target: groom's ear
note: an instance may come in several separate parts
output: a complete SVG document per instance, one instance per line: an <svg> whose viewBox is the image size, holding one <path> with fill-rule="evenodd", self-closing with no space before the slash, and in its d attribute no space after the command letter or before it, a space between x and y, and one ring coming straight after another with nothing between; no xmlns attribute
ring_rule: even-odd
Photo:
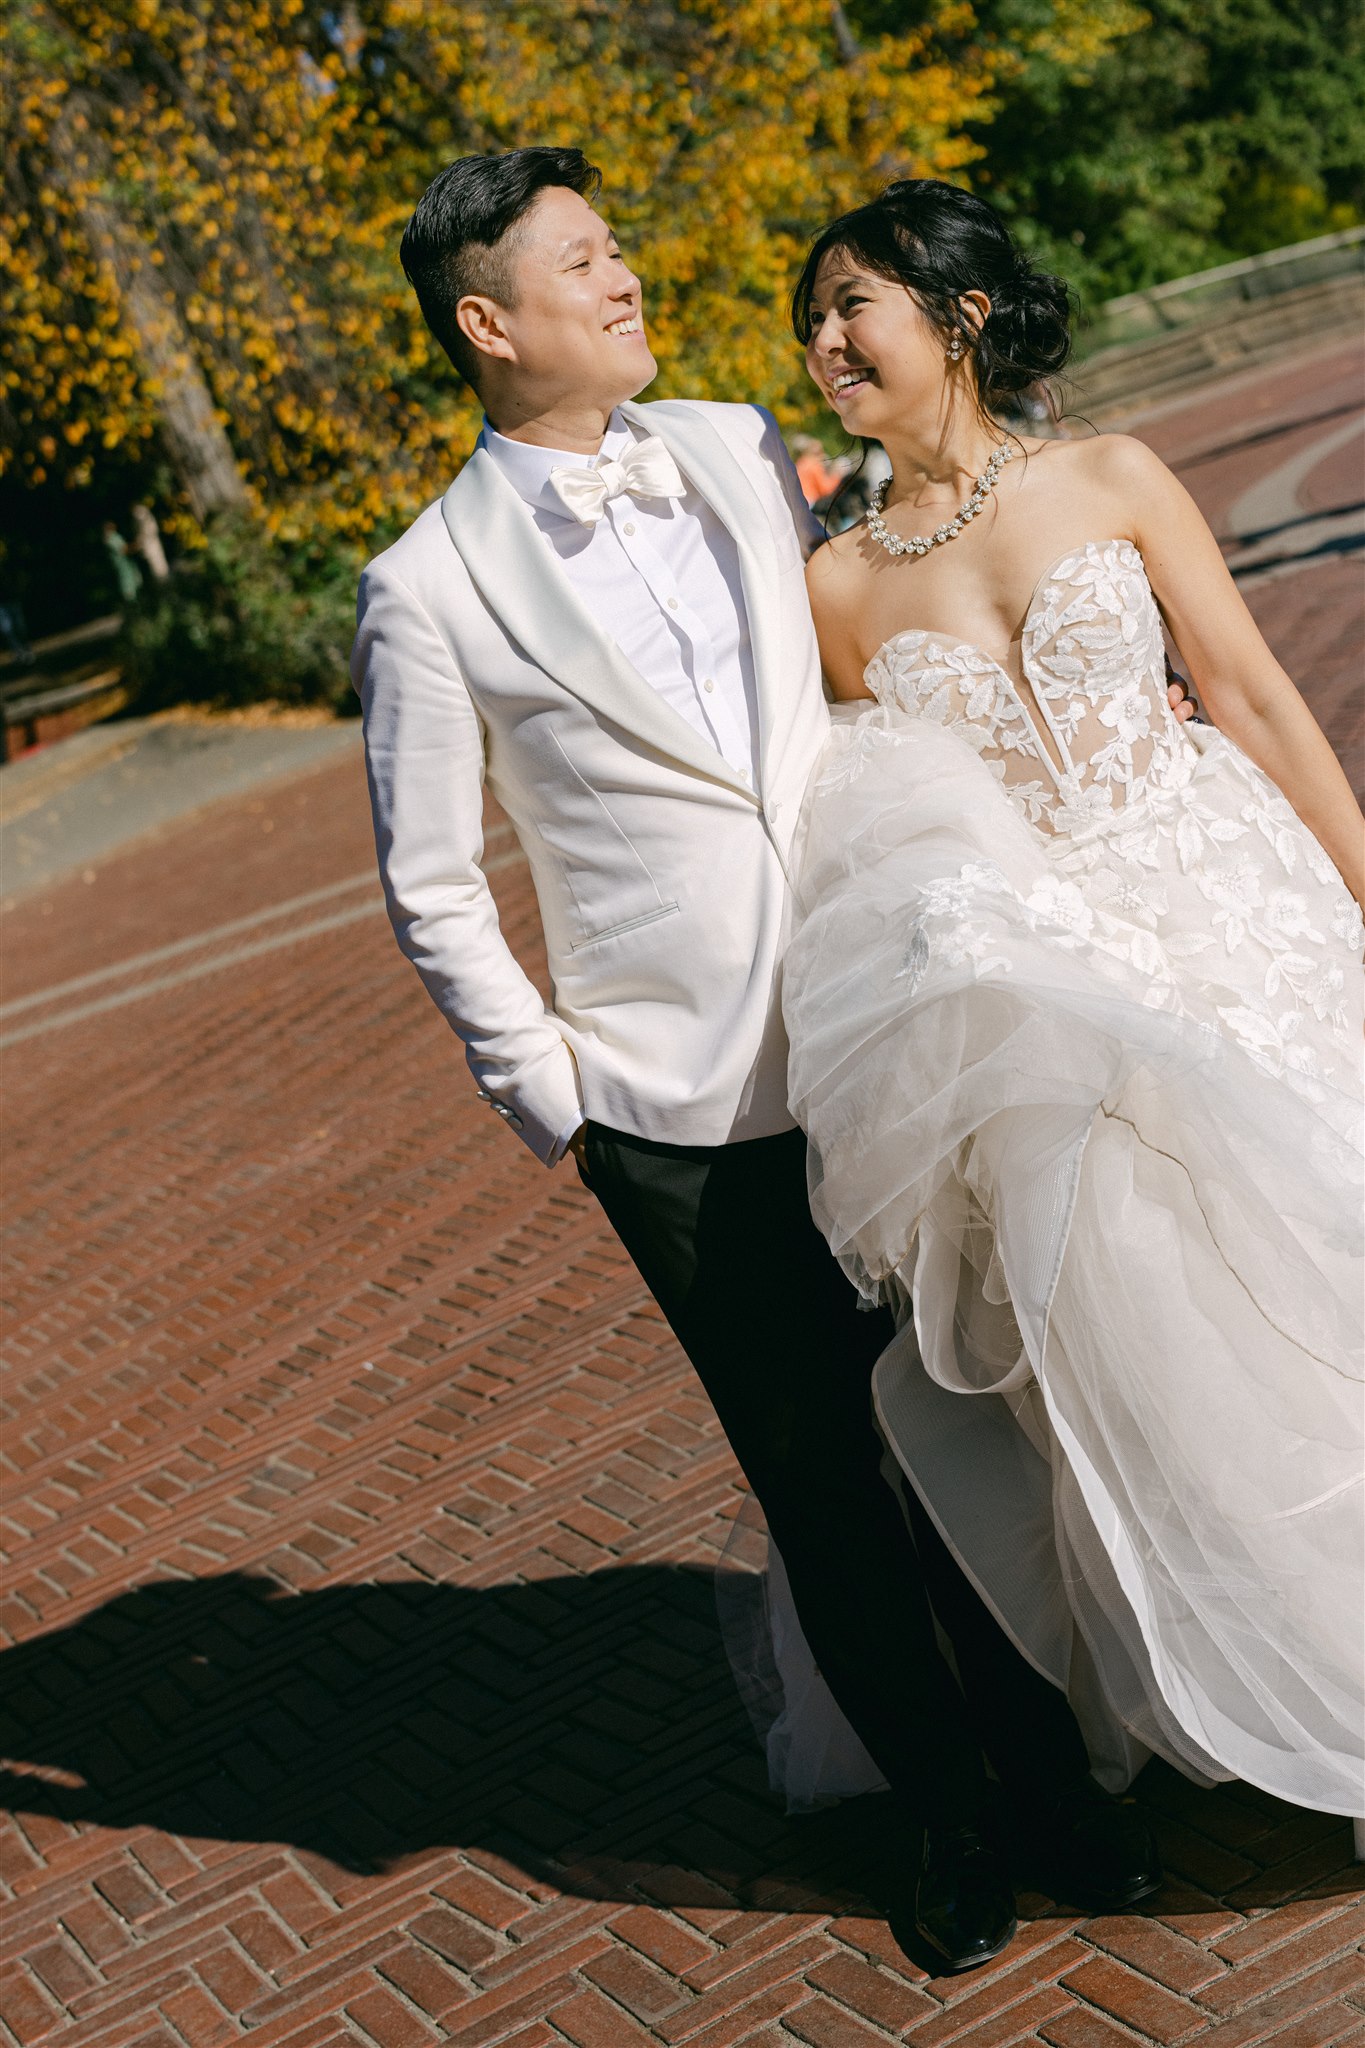
<svg viewBox="0 0 1365 2048"><path fill-rule="evenodd" d="M467 344L478 356L506 361L515 360L515 350L506 329L504 308L495 300L484 295L468 294L458 300L455 312L456 323Z"/></svg>

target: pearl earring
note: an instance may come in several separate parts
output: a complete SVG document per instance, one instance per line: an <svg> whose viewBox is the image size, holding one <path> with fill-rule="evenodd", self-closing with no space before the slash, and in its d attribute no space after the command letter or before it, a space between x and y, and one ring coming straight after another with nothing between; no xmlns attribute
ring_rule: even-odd
<svg viewBox="0 0 1365 2048"><path fill-rule="evenodd" d="M961 361L966 351L961 336L954 334L947 349L947 356L948 360L955 363Z"/></svg>

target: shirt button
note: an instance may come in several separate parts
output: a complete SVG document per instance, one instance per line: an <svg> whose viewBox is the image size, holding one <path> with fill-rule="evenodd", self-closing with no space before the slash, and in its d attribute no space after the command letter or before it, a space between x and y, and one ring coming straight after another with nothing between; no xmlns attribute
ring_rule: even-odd
<svg viewBox="0 0 1365 2048"><path fill-rule="evenodd" d="M631 522L626 522L623 527L624 534L631 537L635 532L635 525Z"/></svg>
<svg viewBox="0 0 1365 2048"><path fill-rule="evenodd" d="M668 597L667 602L668 608L673 609L677 609L678 605L678 600L674 597Z"/></svg>
<svg viewBox="0 0 1365 2048"><path fill-rule="evenodd" d="M706 692L710 693L714 692L715 684L713 679L708 678L703 682L703 687Z"/></svg>

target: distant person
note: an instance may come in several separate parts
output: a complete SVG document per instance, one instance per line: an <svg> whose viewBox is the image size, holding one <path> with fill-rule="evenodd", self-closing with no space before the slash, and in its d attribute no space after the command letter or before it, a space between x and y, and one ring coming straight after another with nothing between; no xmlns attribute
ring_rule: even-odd
<svg viewBox="0 0 1365 2048"><path fill-rule="evenodd" d="M779 989L803 796L830 727L802 570L820 536L773 418L755 405L632 401L655 377L638 281L594 202L600 176L576 149L534 148L461 158L433 180L406 228L400 254L430 327L486 408L478 443L451 487L363 575L355 655L380 863L397 938L458 1035L485 1101L546 1165L572 1154L695 1365L769 1522L821 1672L925 1843L906 1852L919 1936L950 1971L998 1954L1016 1925L1008 1876L989 1842L983 1736L1069 1897L1120 1905L1154 1888L1160 1869L1145 1820L1098 1789L1067 1699L1015 1650L911 1500L916 1536L883 1474L869 1381L893 1328L885 1313L864 1314L809 1216L806 1142L791 1116ZM506 943L482 862L485 791L509 816L531 867L550 964L548 1006ZM953 1635L971 1707L936 1640L936 1612Z"/></svg>
<svg viewBox="0 0 1365 2048"><path fill-rule="evenodd" d="M137 564L130 552L128 545L116 525L111 521L106 521L102 530L103 542L115 576L121 605L126 609L136 603L142 587L142 578Z"/></svg>
<svg viewBox="0 0 1365 2048"><path fill-rule="evenodd" d="M169 566L155 515L145 503L138 502L130 508L134 531L134 547L144 562L154 583L162 583L169 579Z"/></svg>
<svg viewBox="0 0 1365 2048"><path fill-rule="evenodd" d="M829 498L815 508L827 533L831 535L846 530L864 518L876 488L890 475L890 465L882 448L877 443L868 443L859 457L841 459L839 480Z"/></svg>
<svg viewBox="0 0 1365 2048"><path fill-rule="evenodd" d="M849 433L881 442L892 464L864 522L812 556L806 575L837 722L811 784L783 982L794 1110L811 1138L813 1210L829 1244L867 1299L911 1303L903 1340L875 1377L882 1424L956 1558L1031 1664L1083 1704L1101 1699L1126 1737L1198 1777L1236 1777L1306 1809L1365 1814L1365 1373L1361 1358L1365 830L1344 772L1300 695L1261 638L1208 527L1183 487L1145 445L1119 434L1070 441L1015 435L1000 422L1003 402L1067 360L1069 321L1065 287L1031 267L992 208L956 185L910 179L831 223L814 242L794 298L809 374ZM1196 738L1170 715L1163 623L1218 727Z"/></svg>
<svg viewBox="0 0 1365 2048"><path fill-rule="evenodd" d="M793 436L789 444L797 477L807 504L812 507L828 497L837 487L842 473L828 458L820 442L810 435Z"/></svg>
<svg viewBox="0 0 1365 2048"><path fill-rule="evenodd" d="M23 607L16 598L0 600L0 642L19 663L28 664L33 660L33 649L28 635Z"/></svg>

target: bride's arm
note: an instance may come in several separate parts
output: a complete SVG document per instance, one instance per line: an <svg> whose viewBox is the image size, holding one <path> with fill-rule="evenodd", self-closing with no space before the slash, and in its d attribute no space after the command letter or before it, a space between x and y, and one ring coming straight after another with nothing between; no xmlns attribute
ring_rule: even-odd
<svg viewBox="0 0 1365 2048"><path fill-rule="evenodd" d="M1133 535L1163 615L1211 719L1271 778L1335 863L1352 894L1365 907L1365 826L1349 783L1331 747L1292 680L1270 652L1236 586L1213 535L1190 495L1157 456L1136 440L1107 437L1106 458L1111 480L1133 512Z"/></svg>
<svg viewBox="0 0 1365 2048"><path fill-rule="evenodd" d="M864 668L853 629L854 610L850 586L862 574L858 562L845 559L836 539L817 547L806 563L806 584L817 634L824 676L835 702L872 699L863 679Z"/></svg>

